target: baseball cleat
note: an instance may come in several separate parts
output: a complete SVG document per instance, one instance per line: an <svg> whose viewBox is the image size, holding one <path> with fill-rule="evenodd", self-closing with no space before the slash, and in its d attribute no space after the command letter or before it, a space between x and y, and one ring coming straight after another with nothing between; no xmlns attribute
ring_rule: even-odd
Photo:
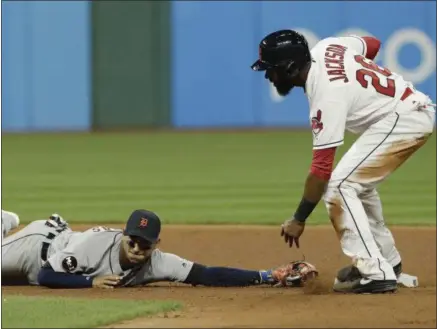
<svg viewBox="0 0 437 329"><path fill-rule="evenodd" d="M402 272L402 262L393 267L393 269L397 278L397 283L399 287L409 288L413 288L418 287L419 283L418 282L418 277L416 276L410 275ZM339 282L354 281L362 277L357 268L352 265L344 267L338 271L337 276L335 279L334 284L336 284Z"/></svg>
<svg viewBox="0 0 437 329"><path fill-rule="evenodd" d="M348 265L348 266L341 268L337 273L337 277L336 275L337 280L341 282L352 281L362 278L362 277L359 271L356 267L352 265ZM397 278L400 276L402 272L402 262L400 262L400 263L394 266L393 269Z"/></svg>
<svg viewBox="0 0 437 329"><path fill-rule="evenodd" d="M399 277L401 275L402 271L402 262L399 262L398 264L393 267L393 269L396 275L396 277Z"/></svg>
<svg viewBox="0 0 437 329"><path fill-rule="evenodd" d="M336 279L340 282L354 281L358 279L363 278L362 277L357 267L356 267L352 265L348 265L348 266L341 268L337 273Z"/></svg>
<svg viewBox="0 0 437 329"><path fill-rule="evenodd" d="M68 225L67 221L62 218L59 214L55 213L49 217L49 222L56 227L59 227L64 228L68 227Z"/></svg>
<svg viewBox="0 0 437 329"><path fill-rule="evenodd" d="M356 280L352 281L341 282L337 280L334 284L333 290L336 292L346 293L363 294L368 294L391 293L396 292L397 288L397 280L373 280L361 278Z"/></svg>

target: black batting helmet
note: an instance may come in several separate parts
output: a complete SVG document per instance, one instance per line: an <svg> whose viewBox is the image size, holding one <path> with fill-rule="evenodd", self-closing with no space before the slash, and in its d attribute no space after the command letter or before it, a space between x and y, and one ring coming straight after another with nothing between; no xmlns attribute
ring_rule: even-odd
<svg viewBox="0 0 437 329"><path fill-rule="evenodd" d="M268 35L259 43L259 59L250 67L256 71L264 71L270 68L282 67L292 76L296 75L305 65L311 61L311 57L307 39L301 34L292 30L279 30Z"/></svg>

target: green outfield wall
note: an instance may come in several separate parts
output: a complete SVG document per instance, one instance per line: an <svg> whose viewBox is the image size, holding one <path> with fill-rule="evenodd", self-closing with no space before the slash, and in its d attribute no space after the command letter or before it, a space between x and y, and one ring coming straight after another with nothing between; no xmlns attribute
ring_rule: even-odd
<svg viewBox="0 0 437 329"><path fill-rule="evenodd" d="M169 1L94 1L91 9L92 21L92 96L93 100L92 125L93 129L120 128L131 128L148 126L159 127L170 125L170 31L169 27L170 5Z"/></svg>

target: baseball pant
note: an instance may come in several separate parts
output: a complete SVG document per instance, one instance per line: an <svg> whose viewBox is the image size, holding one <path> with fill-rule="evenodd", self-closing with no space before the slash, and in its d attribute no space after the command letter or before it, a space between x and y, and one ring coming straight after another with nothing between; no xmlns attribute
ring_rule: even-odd
<svg viewBox="0 0 437 329"><path fill-rule="evenodd" d="M433 131L435 120L435 107L428 101L426 105L419 106L413 95L408 103L400 105L397 110L371 126L357 140L339 162L332 175L324 197L329 216L339 238L344 254L351 258L363 277L375 280L397 280L392 267L402 261L391 233L384 223L381 202L376 187L401 165L425 143Z"/></svg>

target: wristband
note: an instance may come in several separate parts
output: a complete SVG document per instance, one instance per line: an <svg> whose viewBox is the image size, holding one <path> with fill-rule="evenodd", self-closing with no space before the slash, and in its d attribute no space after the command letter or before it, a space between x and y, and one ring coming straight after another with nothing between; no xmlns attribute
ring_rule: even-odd
<svg viewBox="0 0 437 329"><path fill-rule="evenodd" d="M294 215L294 219L300 222L304 223L306 220L310 215L317 205L317 203L314 203L309 201L304 198L303 197Z"/></svg>

